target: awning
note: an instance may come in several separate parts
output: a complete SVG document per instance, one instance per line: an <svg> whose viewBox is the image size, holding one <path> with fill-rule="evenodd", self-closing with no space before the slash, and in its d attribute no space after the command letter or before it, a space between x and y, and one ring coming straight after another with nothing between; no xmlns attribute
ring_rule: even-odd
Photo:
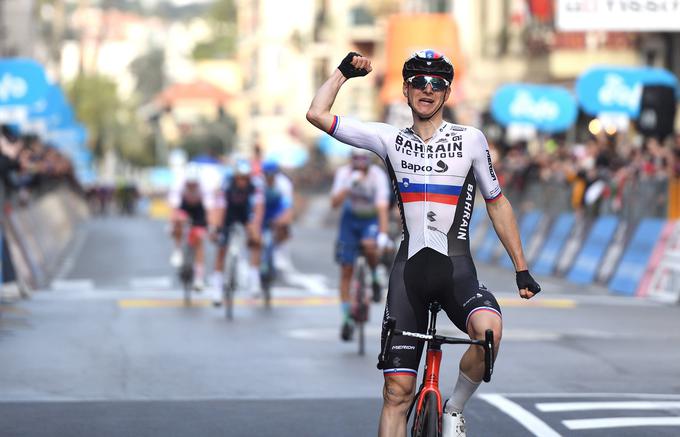
<svg viewBox="0 0 680 437"><path fill-rule="evenodd" d="M461 78L464 72L463 57L459 42L458 27L453 17L448 14L413 14L409 15L396 15L389 18L386 43L386 63L385 80L381 89L380 98L383 103L387 104L404 100L402 89L403 80L401 75L403 65L406 59L415 52L429 48L445 54L454 63L454 89L457 79ZM455 94L449 99L449 103L453 103Z"/></svg>

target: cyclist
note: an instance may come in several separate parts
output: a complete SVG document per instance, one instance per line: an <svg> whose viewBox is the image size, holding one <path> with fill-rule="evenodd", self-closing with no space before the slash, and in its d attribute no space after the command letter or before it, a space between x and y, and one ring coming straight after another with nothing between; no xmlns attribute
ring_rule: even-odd
<svg viewBox="0 0 680 437"><path fill-rule="evenodd" d="M211 283L212 287L212 296L213 306L220 306L222 302L223 272L226 253L229 243L230 233L234 225L239 224L243 225L247 231L249 244L251 248L251 254L249 274L249 283L256 281L251 287L259 291L259 252L252 250L253 242L258 241L264 210L262 180L252 175L251 165L247 159L238 159L234 166L233 176L227 179L223 188L223 204L218 215L217 222L222 224L219 228L212 229L211 238L218 244L218 249Z"/></svg>
<svg viewBox="0 0 680 437"><path fill-rule="evenodd" d="M278 162L272 159L266 159L262 164L262 170L265 181L264 195L265 201L265 211L262 225L263 229L272 229L274 240L274 250L273 255L274 263L277 269L292 268L287 250L286 243L290 237L290 228L293 219L294 191L293 184L289 177L282 173Z"/></svg>
<svg viewBox="0 0 680 437"><path fill-rule="evenodd" d="M351 315L350 286L354 268L354 263L361 246L364 250L372 275L373 300L377 302L380 298L381 288L377 276L376 269L379 259L378 242L384 247L387 241L389 193L387 176L381 168L370 162L369 152L359 149L352 149L350 164L341 167L336 171L331 193L331 201L333 208L342 207L341 218L335 256L341 267L339 292L342 315L341 336L342 341L351 341L354 327Z"/></svg>
<svg viewBox="0 0 680 437"><path fill-rule="evenodd" d="M513 262L520 296L527 299L539 292L541 288L528 271L512 207L503 195L492 165L486 138L477 128L443 122L442 109L450 95L454 72L453 66L447 58L433 50L423 50L412 55L404 64L402 91L412 112L413 126L401 130L385 123L367 123L330 114L331 107L342 85L350 78L367 75L372 69L370 60L351 51L316 93L306 117L312 124L348 144L373 151L384 160L397 195L403 230L402 242L390 276L385 316L396 318L398 328L422 333L427 325L427 302L437 299L453 323L472 338L483 339L486 329L493 329L496 345L500 343L502 326L500 307L492 294L480 288L469 246L469 225L477 184L487 203L487 211L497 233ZM384 374L383 405L379 429L380 436L404 436L406 428L406 413L415 391L415 380L423 344L404 336L393 341L388 361L380 364ZM473 345L464 354L460 363L458 380L452 396L446 401L443 428L444 436L465 435L462 409L482 381L484 365L482 349ZM383 322L383 343L386 334Z"/></svg>
<svg viewBox="0 0 680 437"><path fill-rule="evenodd" d="M179 189L172 190L169 194L169 202L173 210L171 217L172 236L175 246L170 262L175 267L179 267L183 263L181 246L184 237L183 232L184 225L188 222L190 226L188 237L190 243L195 249L193 289L200 291L205 287L204 278L204 250L203 241L208 224L208 212L207 205L209 205L208 195L201 187L199 171L197 166L189 164L185 170L183 177L179 179L180 183L176 185Z"/></svg>

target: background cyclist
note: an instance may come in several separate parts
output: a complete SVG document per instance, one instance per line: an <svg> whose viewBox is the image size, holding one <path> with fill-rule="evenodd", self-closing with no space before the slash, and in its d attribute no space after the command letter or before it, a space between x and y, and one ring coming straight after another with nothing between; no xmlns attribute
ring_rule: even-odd
<svg viewBox="0 0 680 437"><path fill-rule="evenodd" d="M204 248L203 241L208 225L208 218L209 194L201 188L199 166L189 163L183 174L175 185L175 189L171 190L169 194L169 203L173 209L171 216L171 233L174 243L174 248L170 261L172 266L177 268L182 265L183 255L181 250L184 233L185 224L189 222L189 231L187 236L189 243L195 248L194 271L194 279L193 288L198 291L202 290L205 286L204 277Z"/></svg>
<svg viewBox="0 0 680 437"><path fill-rule="evenodd" d="M250 242L258 241L264 212L263 183L261 179L252 175L251 166L248 160L240 159L235 162L232 175L226 179L223 189L223 197L224 203L218 214L218 223L222 224L211 232L211 237L218 247L211 283L211 296L214 306L218 306L222 304L223 274L226 254L230 239L230 233L236 224L244 225ZM257 275L259 281L259 253L251 253L249 273L249 280L252 280L253 274Z"/></svg>
<svg viewBox="0 0 680 437"><path fill-rule="evenodd" d="M263 229L269 229L273 232L274 244L273 261L277 270L284 272L293 267L286 243L291 235L290 227L294 217L294 187L291 179L282 172L277 161L267 158L262 164L262 171L265 179L264 196L265 210L263 224Z"/></svg>
<svg viewBox="0 0 680 437"><path fill-rule="evenodd" d="M373 151L385 161L393 186L397 190L404 231L403 238L390 278L385 316L396 318L398 328L422 333L427 325L427 303L436 299L456 326L472 338L483 339L485 330L492 329L498 345L502 328L500 308L492 294L480 288L469 246L469 224L477 185L487 204L487 211L496 232L513 262L520 296L529 299L541 290L529 273L512 207L502 194L491 160L486 139L479 129L443 122L442 109L450 94L454 73L452 64L442 55L432 50L423 50L407 59L402 69L403 93L412 112L413 126L402 130L383 123L365 123L345 117L334 116L329 112L341 87L349 78L366 75L372 70L370 60L352 52L347 55L325 83L318 89L306 117L312 124L348 144ZM399 337L392 345L387 362L380 363L384 373L383 406L379 429L380 436L405 436L406 412L415 393L415 382L423 344L412 339ZM458 380L452 396L447 400L443 422L444 436L465 436L462 408L481 382L484 368L482 349L473 345L464 354L460 363Z"/></svg>
<svg viewBox="0 0 680 437"><path fill-rule="evenodd" d="M340 284L339 288L342 317L341 339L345 341L351 340L354 326L351 314L350 289L355 260L362 246L372 274L373 301L380 301L381 287L376 272L379 256L378 246L384 247L388 239L386 232L388 227L389 185L385 171L371 162L369 152L354 148L351 153L350 164L342 166L336 171L331 193L331 201L333 208L342 207L335 257L340 266Z"/></svg>

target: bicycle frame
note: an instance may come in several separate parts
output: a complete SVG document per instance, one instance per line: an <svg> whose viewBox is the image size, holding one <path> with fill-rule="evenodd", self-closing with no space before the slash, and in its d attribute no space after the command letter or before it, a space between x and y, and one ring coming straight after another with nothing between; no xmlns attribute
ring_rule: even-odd
<svg viewBox="0 0 680 437"><path fill-rule="evenodd" d="M426 360L425 369L421 385L415 396L408 413L409 418L415 405L417 418L422 408L424 399L429 392L434 392L437 399L439 418L441 426L442 404L441 393L439 389L439 375L442 355L441 346L445 344L463 344L476 345L484 348L485 369L483 378L484 382L489 382L493 373L494 349L493 331L489 329L485 333L485 340L476 340L444 336L436 334L436 322L437 314L441 309L439 302L430 302L429 307L430 315L427 334L410 332L396 329L396 319L390 317L387 321L387 334L384 346L379 356L378 368L382 369L387 361L387 357L391 346L392 336L397 335L411 337L426 342ZM417 421L414 420L414 428Z"/></svg>

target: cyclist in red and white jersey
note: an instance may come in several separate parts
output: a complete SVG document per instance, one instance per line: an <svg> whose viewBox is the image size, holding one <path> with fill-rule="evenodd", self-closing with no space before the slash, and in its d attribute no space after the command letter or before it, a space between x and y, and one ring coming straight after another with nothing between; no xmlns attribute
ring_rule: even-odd
<svg viewBox="0 0 680 437"><path fill-rule="evenodd" d="M342 85L350 78L367 75L372 69L370 60L354 52L348 54L329 78L318 90L307 114L307 119L317 127L349 145L370 150L383 159L396 194L403 225L402 241L390 276L385 316L396 318L398 329L422 332L427 328L428 301L437 300L455 325L474 339L483 339L486 329L493 329L496 346L500 343L502 327L500 307L493 295L479 284L469 245L469 227L477 186L487 203L487 211L497 233L513 262L520 296L529 299L541 290L529 273L512 207L503 195L493 168L485 135L476 128L443 122L442 108L450 95L454 72L453 65L446 57L432 50L423 50L412 55L403 66L403 93L412 111L413 125L404 130L382 123L369 123L330 114L331 107ZM406 412L415 393L415 381L423 344L408 337L400 337L393 342L387 362L382 365L384 376L384 400L379 429L380 436L405 436ZM452 396L446 402L442 436L465 435L462 409L482 381L484 366L482 348L471 346L461 358L458 380Z"/></svg>

